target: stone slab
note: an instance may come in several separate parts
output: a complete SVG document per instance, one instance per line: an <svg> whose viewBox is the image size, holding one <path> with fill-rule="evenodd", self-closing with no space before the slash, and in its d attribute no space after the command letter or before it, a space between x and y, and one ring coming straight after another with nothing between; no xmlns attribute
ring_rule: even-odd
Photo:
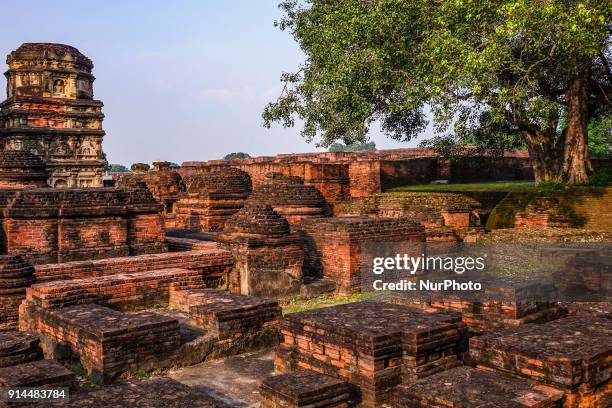
<svg viewBox="0 0 612 408"><path fill-rule="evenodd" d="M442 406L446 407L479 408L483 407L510 408L553 408L564 396L563 391L552 387L502 374L498 372L475 369L467 367L459 367L438 373L425 379L410 383L400 385L395 392L394 400L396 407L429 408Z"/></svg>
<svg viewBox="0 0 612 408"><path fill-rule="evenodd" d="M263 380L261 387L262 400L262 405L272 407L324 407L348 402L350 389L347 382L322 374L309 370L299 370L292 373L269 377Z"/></svg>
<svg viewBox="0 0 612 408"><path fill-rule="evenodd" d="M580 386L591 388L610 380L612 376L612 319L600 317L576 316L557 320L539 325L527 325L470 338L470 356L477 364L496 369L505 370L522 376L546 382L567 389L572 389Z"/></svg>

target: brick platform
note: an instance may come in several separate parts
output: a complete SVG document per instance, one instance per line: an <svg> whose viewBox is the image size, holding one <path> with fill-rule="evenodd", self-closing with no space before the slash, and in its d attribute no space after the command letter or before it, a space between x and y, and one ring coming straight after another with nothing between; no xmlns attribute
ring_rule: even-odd
<svg viewBox="0 0 612 408"><path fill-rule="evenodd" d="M612 303L608 302L564 302L563 306L567 308L569 316L592 316L612 318Z"/></svg>
<svg viewBox="0 0 612 408"><path fill-rule="evenodd" d="M400 385L395 393L394 406L399 407L425 408L450 407L476 408L481 407L512 408L555 408L564 396L563 392L555 388L516 378L496 372L463 367L458 367L431 376L426 379L407 384Z"/></svg>
<svg viewBox="0 0 612 408"><path fill-rule="evenodd" d="M190 387L168 378L132 380L125 383L80 394L72 395L69 402L51 404L50 407L73 408L117 408L118 406L127 407L154 408L231 408L230 406Z"/></svg>
<svg viewBox="0 0 612 408"><path fill-rule="evenodd" d="M400 295L391 295L390 301L404 304L417 306L429 311L436 311L441 312L448 311L461 313L462 321L467 324L472 334L494 331L502 328L518 326L529 323L544 323L567 315L567 310L556 302L548 301L539 301L540 299L553 298L556 291L555 287L551 284L527 282L520 280L483 278L478 281L482 284L483 290L477 295L460 295L456 293L443 291L422 293L414 297L408 296L404 298Z"/></svg>
<svg viewBox="0 0 612 408"><path fill-rule="evenodd" d="M191 321L197 326L216 336L220 339L235 339L250 333L252 334L270 328L276 324L282 313L277 301L269 299L258 298L211 289L200 289L196 290L171 290L170 306L189 313Z"/></svg>
<svg viewBox="0 0 612 408"><path fill-rule="evenodd" d="M43 309L30 302L26 302L21 306L20 320L21 328L41 334L43 348L47 357L58 359L78 357L85 370L94 381L106 384L125 372L150 370L169 366L172 353L180 347L180 335L179 324L176 319L165 317L151 312L123 313L93 304L76 306L60 309Z"/></svg>
<svg viewBox="0 0 612 408"><path fill-rule="evenodd" d="M299 370L293 373L269 377L262 382L260 392L262 399L261 408L296 408L300 407L333 408L343 408L348 407L348 401L350 397L350 391L349 384L341 380L309 370Z"/></svg>
<svg viewBox="0 0 612 408"><path fill-rule="evenodd" d="M365 216L392 217L407 217L422 224L428 229L442 227L462 228L480 225L480 203L466 195L451 193L403 192L405 193L385 193L355 198L334 205L334 216Z"/></svg>
<svg viewBox="0 0 612 408"><path fill-rule="evenodd" d="M374 302L361 302L329 307L285 316L281 324L281 331L284 336L284 341L277 350L275 366L278 372L287 373L299 368L309 369L346 380L359 388L364 406L376 406L389 401L393 387L405 380L414 380L461 364L458 357L466 349L467 327L455 316L427 313L422 310L399 305Z"/></svg>
<svg viewBox="0 0 612 408"><path fill-rule="evenodd" d="M46 282L56 280L79 279L127 273L135 273L161 269L180 268L198 271L202 274L208 285L227 283L227 277L234 262L230 252L218 247L218 244L211 242L202 242L196 251L178 252L142 255L130 257L122 257L90 261L77 261L59 264L36 265L36 273L37 282Z"/></svg>
<svg viewBox="0 0 612 408"><path fill-rule="evenodd" d="M32 265L24 260L21 256L2 255L0 258L0 330L15 329L18 325L18 311L19 305L26 295L26 288L35 282L34 269Z"/></svg>
<svg viewBox="0 0 612 408"><path fill-rule="evenodd" d="M7 367L30 362L42 358L42 353L39 347L39 338L31 333L14 331L4 331L0 333L0 367Z"/></svg>
<svg viewBox="0 0 612 408"><path fill-rule="evenodd" d="M612 375L612 345L610 341L612 334L612 319L583 316L581 317L570 317L538 325L527 325L517 328L503 330L470 339L470 358L480 365L548 383L564 390L572 390L591 391L601 384L609 381Z"/></svg>
<svg viewBox="0 0 612 408"><path fill-rule="evenodd" d="M306 254L305 263L311 274L320 275L324 278L335 282L339 292L354 292L359 290L362 284L361 275L362 263L367 262L362 252L363 245L373 245L379 243L391 243L399 245L397 253L402 253L402 245L407 245L405 252L410 253L415 249L415 243L425 242L424 228L410 220L403 218L341 217L343 218L328 218L304 221L300 228L302 229L302 246ZM422 253L419 246L417 254Z"/></svg>
<svg viewBox="0 0 612 408"><path fill-rule="evenodd" d="M200 272L186 269L165 269L131 274L121 274L88 278L47 282L33 285L27 292L27 300L45 308L59 308L81 304L96 303L111 306L116 309L123 310L141 309L158 305L164 306L168 305L170 287L174 286L178 288L204 288L204 283Z"/></svg>
<svg viewBox="0 0 612 408"><path fill-rule="evenodd" d="M41 360L10 367L0 368L0 387L61 387L76 388L76 377L74 373L55 361L49 360Z"/></svg>
<svg viewBox="0 0 612 408"><path fill-rule="evenodd" d="M33 264L64 262L76 260L95 259L160 252L165 251L163 224L161 213L161 204L157 203L146 188L123 189L107 188L83 189L69 188L39 188L20 190L0 190L0 222L4 231L2 243L7 253L21 255Z"/></svg>

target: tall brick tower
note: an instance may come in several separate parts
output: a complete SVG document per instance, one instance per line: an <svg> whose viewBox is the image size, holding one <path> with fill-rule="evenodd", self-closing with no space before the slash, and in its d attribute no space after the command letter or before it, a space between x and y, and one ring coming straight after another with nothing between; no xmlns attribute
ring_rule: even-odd
<svg viewBox="0 0 612 408"><path fill-rule="evenodd" d="M26 150L38 155L45 161L50 174L48 182L52 187L101 187L104 163L101 146L104 133L102 126L103 115L101 111L103 102L93 99L93 62L75 48L67 45L46 43L25 43L7 56L8 70L5 74L7 81L7 99L0 104L0 150Z"/></svg>

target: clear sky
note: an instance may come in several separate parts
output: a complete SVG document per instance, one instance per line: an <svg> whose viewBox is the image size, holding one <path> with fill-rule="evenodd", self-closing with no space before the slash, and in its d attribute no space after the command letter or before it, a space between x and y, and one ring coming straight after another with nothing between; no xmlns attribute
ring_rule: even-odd
<svg viewBox="0 0 612 408"><path fill-rule="evenodd" d="M303 54L289 33L280 31L272 24L281 16L278 6L279 0L199 0L151 1L2 0L3 23L0 27L0 51L4 56L24 42L57 42L74 46L94 61L94 95L104 102L106 134L103 145L111 163L131 164L135 162L205 160L222 158L227 153L241 151L254 155L272 155L280 153L317 151L315 144L307 144L299 135L299 127L286 129L279 124L268 130L262 127L261 113L266 103L276 98L282 88L279 79L282 71L293 71L303 60ZM375 130L371 136L379 148L407 147L386 138Z"/></svg>

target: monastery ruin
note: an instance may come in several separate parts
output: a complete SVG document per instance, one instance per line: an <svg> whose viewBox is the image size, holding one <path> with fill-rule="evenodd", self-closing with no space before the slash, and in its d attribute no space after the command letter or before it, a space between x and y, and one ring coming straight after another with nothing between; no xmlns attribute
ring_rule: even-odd
<svg viewBox="0 0 612 408"><path fill-rule="evenodd" d="M535 228L586 232L611 239L612 196L608 187L586 193L534 194L389 192L390 187L444 180L522 180L531 178L529 158L522 152L462 161L447 161L427 149L404 149L370 152L297 154L228 161L186 162L176 170L167 162L134 165L131 172L119 176L115 187L101 187L102 103L93 99L92 62L72 46L26 43L9 55L7 100L0 105L0 373L0 387L68 387L71 400L51 403L49 407L115 407L119 405L151 407L384 407L554 407L579 408L612 406L612 321L606 292L610 289L609 249L553 247L547 253L557 269L553 282L504 279L482 280L490 299L469 299L445 292L428 293L415 299L392 295L367 298L370 274L363 273L379 249L420 255L439 245L450 254L460 246ZM215 365L210 376L192 374L205 365L240 357L245 365L263 353L265 368L233 369L248 380L199 386L197 381L224 377L235 363ZM598 303L529 297L534 293L558 293L574 287L586 288ZM290 313L292 302L344 297L352 301ZM427 279L429 271L419 270L410 280ZM499 234L488 226L505 225ZM179 379L187 371L189 382Z"/></svg>
<svg viewBox="0 0 612 408"><path fill-rule="evenodd" d="M102 128L102 102L93 98L93 83L95 78L92 74L93 62L74 47L58 44L36 43L25 43L7 56L7 63L9 67L5 74L7 81L7 99L0 104L0 149L5 150L29 151L43 159L51 173L48 180L49 185L56 187L101 187L104 162L102 155L102 140L105 133Z"/></svg>

